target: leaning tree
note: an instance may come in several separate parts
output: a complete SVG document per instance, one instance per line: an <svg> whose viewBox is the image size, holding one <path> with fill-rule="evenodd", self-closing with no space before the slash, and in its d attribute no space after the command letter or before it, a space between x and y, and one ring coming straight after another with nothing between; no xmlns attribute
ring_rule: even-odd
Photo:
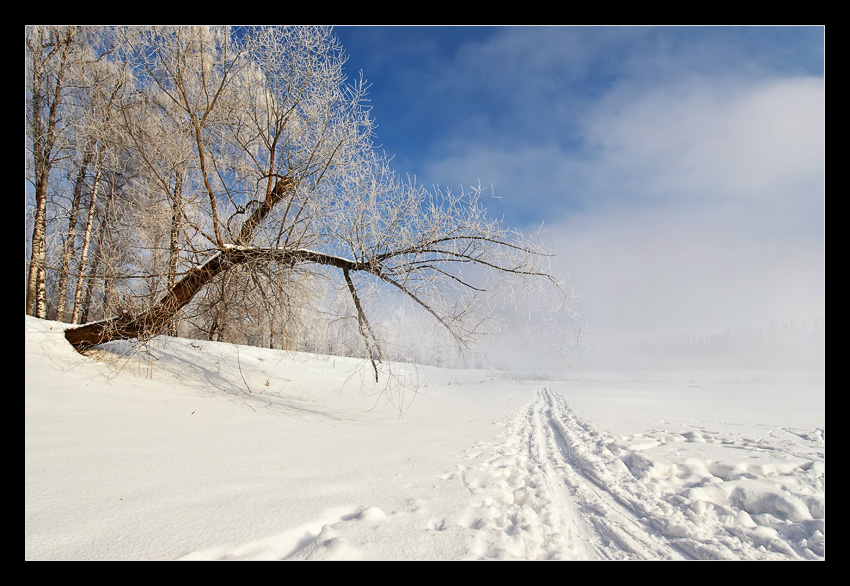
<svg viewBox="0 0 850 586"><path fill-rule="evenodd" d="M548 265L550 257L534 243L488 217L478 188L457 194L429 190L396 174L373 146L373 123L365 103L363 83L350 84L343 73L344 55L330 29L301 26L288 28L149 27L117 29L123 43L108 58L123 60L129 91L117 114L127 144L144 167L145 185L167 195L174 225L179 224L179 266L164 295L145 309L123 311L113 317L66 330L66 339L80 351L113 340L151 337L161 332L197 294L219 276L235 270L259 274L268 266L276 268L255 281L264 298L284 297L293 278L321 273L347 291L362 339L373 362L384 355L368 309L391 292L406 298L444 326L461 345L475 336L492 307L492 294L539 284L561 286ZM285 273L286 279L267 278Z"/></svg>

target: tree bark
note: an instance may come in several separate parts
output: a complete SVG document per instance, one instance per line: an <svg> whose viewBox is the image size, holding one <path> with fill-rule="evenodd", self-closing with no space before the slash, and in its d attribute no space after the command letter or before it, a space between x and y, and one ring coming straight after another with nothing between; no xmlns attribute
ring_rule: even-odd
<svg viewBox="0 0 850 586"><path fill-rule="evenodd" d="M179 252L179 240L181 224L182 176L182 169L176 173L174 192L172 196L172 212L170 232L168 269L168 286L169 290L173 289L176 283ZM168 328L169 335L173 336L177 336L178 331L177 324L177 320L174 318L169 321Z"/></svg>
<svg viewBox="0 0 850 586"><path fill-rule="evenodd" d="M112 340L142 338L156 335L168 322L172 316L189 302L200 289L229 266L226 254L220 252L203 265L193 269L182 279L156 304L148 310L136 315L127 314L69 329L65 333L66 339L80 351Z"/></svg>

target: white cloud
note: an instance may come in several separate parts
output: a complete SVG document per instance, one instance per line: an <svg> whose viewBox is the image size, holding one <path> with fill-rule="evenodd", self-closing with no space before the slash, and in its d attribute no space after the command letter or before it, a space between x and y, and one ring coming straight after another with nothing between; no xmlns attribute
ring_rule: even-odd
<svg viewBox="0 0 850 586"><path fill-rule="evenodd" d="M823 320L825 309L824 193L825 189L825 93L823 77L798 75L818 60L817 30L713 28L508 28L460 47L449 62L438 63L416 85L439 132L427 150L431 158L417 161L416 173L425 184L437 181L452 189L475 183L492 184L500 199L492 201L492 212L529 231L545 220L550 243L581 299L594 335L706 334L740 326ZM440 105L446 106L452 125L440 124ZM806 53L806 64L789 62ZM784 46L784 36L798 44Z"/></svg>
<svg viewBox="0 0 850 586"><path fill-rule="evenodd" d="M800 78L731 85L724 81L708 80L661 88L635 96L621 91L611 95L594 110L586 123L585 132L589 147L597 153L598 166L630 193L655 199L663 198L680 203L689 199L752 200L772 204L809 198L813 190L822 188L825 156L825 100L823 79Z"/></svg>
<svg viewBox="0 0 850 586"><path fill-rule="evenodd" d="M739 327L754 327L791 321L811 325L825 316L824 185L824 94L821 80L800 79L762 83L726 91L654 92L630 101L611 101L601 106L588 127L588 135L598 137L587 173L597 178L586 182L598 202L580 216L569 218L553 229L554 244L583 298L591 327L596 326L599 336L642 336L648 339L663 333L708 334Z"/></svg>
<svg viewBox="0 0 850 586"><path fill-rule="evenodd" d="M705 334L742 326L754 327L791 320L810 323L824 316L824 259L822 251L777 240L753 239L743 230L723 231L712 225L703 225L699 218L681 212L671 213L657 210L627 214L585 217L550 228L549 238L573 284L580 294L591 328L628 335L665 333Z"/></svg>
<svg viewBox="0 0 850 586"><path fill-rule="evenodd" d="M468 138L449 149L451 155L433 163L430 172L438 177L463 177L463 172L494 185L511 217L518 218L526 205L528 223L549 222L548 238L581 298L591 327L598 334L651 335L674 332L705 334L732 328L785 322L809 323L824 316L825 292L823 225L825 154L824 88L822 79L802 78L743 83L692 81L640 91L621 88L597 104L583 123L585 148L574 152L553 144L510 146Z"/></svg>

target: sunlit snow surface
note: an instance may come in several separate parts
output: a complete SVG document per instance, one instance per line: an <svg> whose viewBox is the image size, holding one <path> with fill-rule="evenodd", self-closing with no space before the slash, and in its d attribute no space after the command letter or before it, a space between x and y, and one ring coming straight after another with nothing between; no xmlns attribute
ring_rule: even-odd
<svg viewBox="0 0 850 586"><path fill-rule="evenodd" d="M30 560L233 559L256 560L572 559L589 560L771 559L816 560L825 559L825 382L823 373L729 371L585 371L558 367L530 373L440 369L393 365L375 386L370 366L360 361L182 339L159 338L148 349L120 358L104 353L81 357L63 340L61 324L26 318L25 393L25 558Z"/></svg>

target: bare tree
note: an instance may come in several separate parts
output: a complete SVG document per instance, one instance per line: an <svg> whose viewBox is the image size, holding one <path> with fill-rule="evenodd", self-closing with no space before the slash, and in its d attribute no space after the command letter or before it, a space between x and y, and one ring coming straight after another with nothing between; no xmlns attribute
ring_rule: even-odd
<svg viewBox="0 0 850 586"><path fill-rule="evenodd" d="M46 285L47 225L47 203L50 174L61 148L63 125L60 114L63 100L69 63L73 59L76 27L37 27L26 27L25 41L26 53L26 88L25 93L27 105L26 128L31 146L35 202L34 219L27 286L26 309L28 315L44 318L47 314Z"/></svg>
<svg viewBox="0 0 850 586"><path fill-rule="evenodd" d="M343 71L344 55L331 30L318 27L261 27L236 31L224 28L182 27L125 30L126 53L135 65L134 78L138 103L168 102L169 132L155 132L134 117L134 108L123 110L127 135L149 175L170 198L173 214L181 219L180 253L184 259L196 259L152 306L67 330L66 339L80 350L112 340L149 337L159 334L206 286L226 276L245 275L242 284L254 300L294 299L286 285L294 280L335 281L347 294L366 357L378 362L383 356L380 337L370 318L376 306L393 295L406 298L440 324L462 346L479 334L493 305L493 294L509 294L535 284L551 286L559 294L560 284L548 264L551 258L533 242L488 217L480 189L457 193L428 191L413 181L400 179L372 146L373 124L365 104L363 83L348 84ZM170 178L177 167L186 169L179 199ZM271 302L278 312L286 304ZM301 297L301 303L319 302Z"/></svg>
<svg viewBox="0 0 850 586"><path fill-rule="evenodd" d="M121 71L115 71L115 63L98 57L109 50L109 42L95 29L80 26L75 33L75 58L68 65L66 89L63 93L66 103L61 114L67 131L68 155L59 162L65 169L72 186L67 185L72 193L67 211L67 229L62 235L64 242L55 295L56 320L64 321L66 317L67 292L76 277L78 291L83 286L80 275L85 273L86 253L90 245L92 213L98 205L97 196L106 169L107 151L115 149L110 144L112 137L110 120L123 82ZM81 216L85 221L79 234L82 241L78 246L78 223ZM61 194L65 185L56 182L56 191ZM79 313L79 307L74 307L73 323ZM83 251L81 258L77 256L78 251ZM79 305L79 298L74 305Z"/></svg>
<svg viewBox="0 0 850 586"><path fill-rule="evenodd" d="M68 225L66 233L57 291L56 320L65 321L65 309L69 277L72 261L75 255L76 233L79 211L82 200L84 187L94 155L93 149L86 145L81 153L82 158L78 165L74 182L73 194L68 215Z"/></svg>

